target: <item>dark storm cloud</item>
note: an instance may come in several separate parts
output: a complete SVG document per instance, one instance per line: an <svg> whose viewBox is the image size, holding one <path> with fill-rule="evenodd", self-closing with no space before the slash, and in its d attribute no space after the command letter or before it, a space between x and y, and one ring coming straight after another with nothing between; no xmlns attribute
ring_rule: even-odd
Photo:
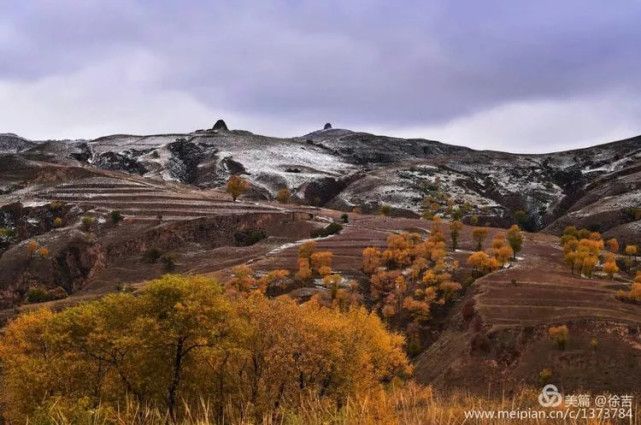
<svg viewBox="0 0 641 425"><path fill-rule="evenodd" d="M3 1L0 19L0 81L27 84L57 75L73 74L85 68L98 67L90 79L119 82L109 88L109 96L122 95L124 101L131 91L173 91L182 93L215 110L280 123L272 128L287 129L287 123L335 120L356 128L430 128L514 103L543 102L572 102L578 99L605 96L623 97L641 91L641 55L637 46L641 38L641 2L629 0L499 1L270 1L101 1L97 0L21 1ZM136 68L114 78L121 66ZM93 102L101 103L100 92L95 90ZM141 71L135 60L145 58ZM86 78L80 83L92 85Z"/></svg>

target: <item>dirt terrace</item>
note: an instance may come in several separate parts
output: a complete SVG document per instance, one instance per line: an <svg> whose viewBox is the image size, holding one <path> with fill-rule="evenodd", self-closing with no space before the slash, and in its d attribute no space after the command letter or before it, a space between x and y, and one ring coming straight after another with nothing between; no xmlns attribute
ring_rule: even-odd
<svg viewBox="0 0 641 425"><path fill-rule="evenodd" d="M164 186L139 183L107 178L93 178L49 188L36 194L36 198L52 201L61 201L91 208L93 212L99 215L108 213L113 210L119 210L124 216L136 221L157 220L160 215L163 220L187 220L211 216L215 216L247 213L278 212L279 208L247 202L233 202L218 191L173 190Z"/></svg>

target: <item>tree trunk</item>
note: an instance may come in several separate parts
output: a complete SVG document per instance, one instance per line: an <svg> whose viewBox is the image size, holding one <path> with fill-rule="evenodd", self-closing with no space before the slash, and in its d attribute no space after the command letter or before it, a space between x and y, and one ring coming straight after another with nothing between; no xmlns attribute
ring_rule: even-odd
<svg viewBox="0 0 641 425"><path fill-rule="evenodd" d="M176 423L176 395L177 391L180 381L181 365L183 356L183 347L184 341L182 338L177 341L175 358L173 368L173 374L172 381L169 388L168 395L168 409L170 417L173 423Z"/></svg>

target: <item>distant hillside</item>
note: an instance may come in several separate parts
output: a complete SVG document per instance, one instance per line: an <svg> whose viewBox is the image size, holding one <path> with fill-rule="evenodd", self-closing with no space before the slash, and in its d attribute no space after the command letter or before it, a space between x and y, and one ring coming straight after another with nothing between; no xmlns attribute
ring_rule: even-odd
<svg viewBox="0 0 641 425"><path fill-rule="evenodd" d="M404 139L331 128L315 131L298 138L278 138L256 135L247 131L227 130L225 123L214 130L199 130L191 133L142 136L132 135L111 135L92 140L37 143L10 134L0 136L0 152L20 153L23 158L65 164L91 166L107 170L122 171L152 179L179 182L201 188L211 188L221 186L231 174L242 174L252 183L250 197L259 200L272 200L279 189L287 187L299 202L350 211L356 208L364 212L376 211L383 205L390 205L396 214L415 217L426 212L448 218L459 208L463 213L463 221L468 223L474 214L480 222L503 227L517 220L526 229L558 233L570 222L625 238L631 234L638 234L641 203L641 138L634 138L583 149L548 154L532 155L473 150L425 139Z"/></svg>

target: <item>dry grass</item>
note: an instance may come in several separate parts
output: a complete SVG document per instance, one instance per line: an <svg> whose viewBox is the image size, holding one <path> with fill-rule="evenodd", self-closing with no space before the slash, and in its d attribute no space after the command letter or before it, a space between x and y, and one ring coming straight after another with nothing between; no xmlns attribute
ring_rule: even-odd
<svg viewBox="0 0 641 425"><path fill-rule="evenodd" d="M514 424L535 425L560 424L580 425L640 424L641 418L636 408L634 418L615 421L600 419L511 419L466 419L466 411L549 411L536 403L538 393L534 390L524 390L512 398L505 397L498 400L489 400L468 394L458 393L442 396L434 393L431 388L410 384L401 389L351 400L342 409L318 399L307 400L294 411L275 411L272 415L258 419L246 417L227 417L222 421L215 420L212 410L204 400L198 406L186 406L181 419L177 421L177 425L216 425L220 424L241 425L442 425L469 424L498 425ZM133 403L129 403L121 409L99 408L91 410L66 412L59 406L52 406L42 418L31 421L31 425L164 425L172 422L168 416L157 410L142 407Z"/></svg>

